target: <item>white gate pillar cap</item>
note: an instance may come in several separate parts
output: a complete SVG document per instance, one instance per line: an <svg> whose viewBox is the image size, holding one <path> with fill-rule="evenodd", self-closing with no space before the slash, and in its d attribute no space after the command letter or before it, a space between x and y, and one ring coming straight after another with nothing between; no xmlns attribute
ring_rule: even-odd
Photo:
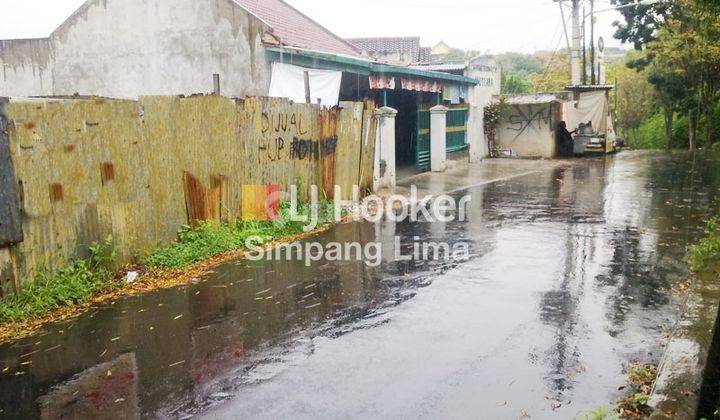
<svg viewBox="0 0 720 420"><path fill-rule="evenodd" d="M376 110L376 116L380 117L384 117L393 118L397 115L398 111L392 108L385 106Z"/></svg>
<svg viewBox="0 0 720 420"><path fill-rule="evenodd" d="M446 112L450 109L449 108L442 105L438 105L431 108L430 107L430 112L433 114L437 114L448 113Z"/></svg>

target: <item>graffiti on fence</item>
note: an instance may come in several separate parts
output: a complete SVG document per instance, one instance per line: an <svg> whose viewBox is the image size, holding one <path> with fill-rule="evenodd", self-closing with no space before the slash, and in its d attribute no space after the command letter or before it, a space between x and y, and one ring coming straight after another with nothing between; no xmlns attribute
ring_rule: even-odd
<svg viewBox="0 0 720 420"><path fill-rule="evenodd" d="M290 113L286 112L279 112L276 114L272 114L267 112L263 112L261 117L262 133L266 134L270 132L278 133L292 131L301 136L307 134L307 132L303 124L303 120L302 116L294 112Z"/></svg>
<svg viewBox="0 0 720 420"><path fill-rule="evenodd" d="M294 138L290 149L290 158L298 160L311 160L316 161L320 159L321 153L326 156L335 153L338 141L337 136L332 136L321 141L311 140L301 140L297 138Z"/></svg>

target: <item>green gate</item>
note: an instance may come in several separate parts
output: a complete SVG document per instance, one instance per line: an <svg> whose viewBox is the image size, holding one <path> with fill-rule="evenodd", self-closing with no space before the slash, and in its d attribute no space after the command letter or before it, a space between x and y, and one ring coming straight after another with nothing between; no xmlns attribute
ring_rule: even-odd
<svg viewBox="0 0 720 420"><path fill-rule="evenodd" d="M425 172L430 170L431 162L430 121L430 110L418 110L417 115L417 131L415 137L415 161L417 170L421 172Z"/></svg>
<svg viewBox="0 0 720 420"><path fill-rule="evenodd" d="M467 139L467 121L469 108L450 108L447 113L447 117L446 128L447 132L446 136L446 149L448 153L460 151L468 148Z"/></svg>

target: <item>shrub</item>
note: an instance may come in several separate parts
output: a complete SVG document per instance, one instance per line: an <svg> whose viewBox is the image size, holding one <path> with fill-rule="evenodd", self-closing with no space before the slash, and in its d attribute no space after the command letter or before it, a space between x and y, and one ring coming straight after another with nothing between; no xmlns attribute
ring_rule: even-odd
<svg viewBox="0 0 720 420"><path fill-rule="evenodd" d="M91 257L86 260L76 260L67 266L52 273L46 272L41 272L26 286L17 294L6 299L0 301L0 322L17 321L39 316L52 310L89 300L96 293L116 287L118 283L112 277L116 259L115 247L111 236L104 241L93 245L90 249Z"/></svg>
<svg viewBox="0 0 720 420"><path fill-rule="evenodd" d="M256 236L272 240L290 236L302 233L305 223L290 220L290 207L288 203L282 203L280 211L280 218L276 221L239 221L235 223L202 223L194 228L187 226L182 227L178 233L178 240L171 244L158 250L142 261L145 265L162 268L182 268L226 252L244 249L248 238ZM320 203L319 214L319 224L327 224L333 217L333 208L332 203L324 201ZM302 215L310 215L310 206L306 204L299 205L298 213Z"/></svg>
<svg viewBox="0 0 720 420"><path fill-rule="evenodd" d="M720 233L718 230L718 219L713 219L708 222L706 230L707 236L699 241L696 245L691 246L688 251L690 264L693 270L703 272L710 270L720 261Z"/></svg>
<svg viewBox="0 0 720 420"><path fill-rule="evenodd" d="M630 141L631 146L638 149L665 149L665 128L664 117L662 113L658 113L645 120L637 130L636 136L631 136ZM671 147L676 149L687 148L688 142L688 122L686 117L676 117L673 122L673 132L671 140Z"/></svg>

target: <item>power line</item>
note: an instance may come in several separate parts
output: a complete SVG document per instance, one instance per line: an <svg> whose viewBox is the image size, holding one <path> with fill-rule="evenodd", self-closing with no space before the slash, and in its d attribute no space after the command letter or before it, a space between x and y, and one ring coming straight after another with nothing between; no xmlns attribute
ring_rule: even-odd
<svg viewBox="0 0 720 420"><path fill-rule="evenodd" d="M494 5L490 6L486 5L462 5L454 4L446 5L448 4L435 5L411 3L393 0L366 0L377 3L381 3L384 5L393 5L411 8L432 9L445 9L474 10L501 9L514 9L525 8L537 5L545 6L545 2L540 3L536 2L519 4L517 3L502 5Z"/></svg>
<svg viewBox="0 0 720 420"><path fill-rule="evenodd" d="M562 43L563 35L561 30L560 32L560 36L557 44L548 62L545 70L541 79L541 83L543 84L546 82L548 73L550 68L551 67L557 53L560 48L560 44ZM570 18L566 21L562 21L561 24L565 28L569 22ZM557 29L563 29L561 27Z"/></svg>
<svg viewBox="0 0 720 420"><path fill-rule="evenodd" d="M450 40L464 38L488 32L488 28L494 29L500 27L507 27L507 23L503 22L499 22L494 25L490 26L484 26L482 32L475 31L459 35L456 35L443 38ZM525 10L528 12L531 12L539 9L547 7L547 4L542 4L537 7ZM554 13L553 16L548 16L547 19L554 17ZM523 23L524 26L529 24ZM533 22L528 25L534 24Z"/></svg>
<svg viewBox="0 0 720 420"><path fill-rule="evenodd" d="M536 21L529 23L520 23L524 28L520 28L516 31L507 31L505 32L470 45L466 49L473 48L485 43L507 35L511 33L519 32L520 30L527 31L527 27L546 21L550 19L556 19L556 15L554 12L553 15L545 17Z"/></svg>

